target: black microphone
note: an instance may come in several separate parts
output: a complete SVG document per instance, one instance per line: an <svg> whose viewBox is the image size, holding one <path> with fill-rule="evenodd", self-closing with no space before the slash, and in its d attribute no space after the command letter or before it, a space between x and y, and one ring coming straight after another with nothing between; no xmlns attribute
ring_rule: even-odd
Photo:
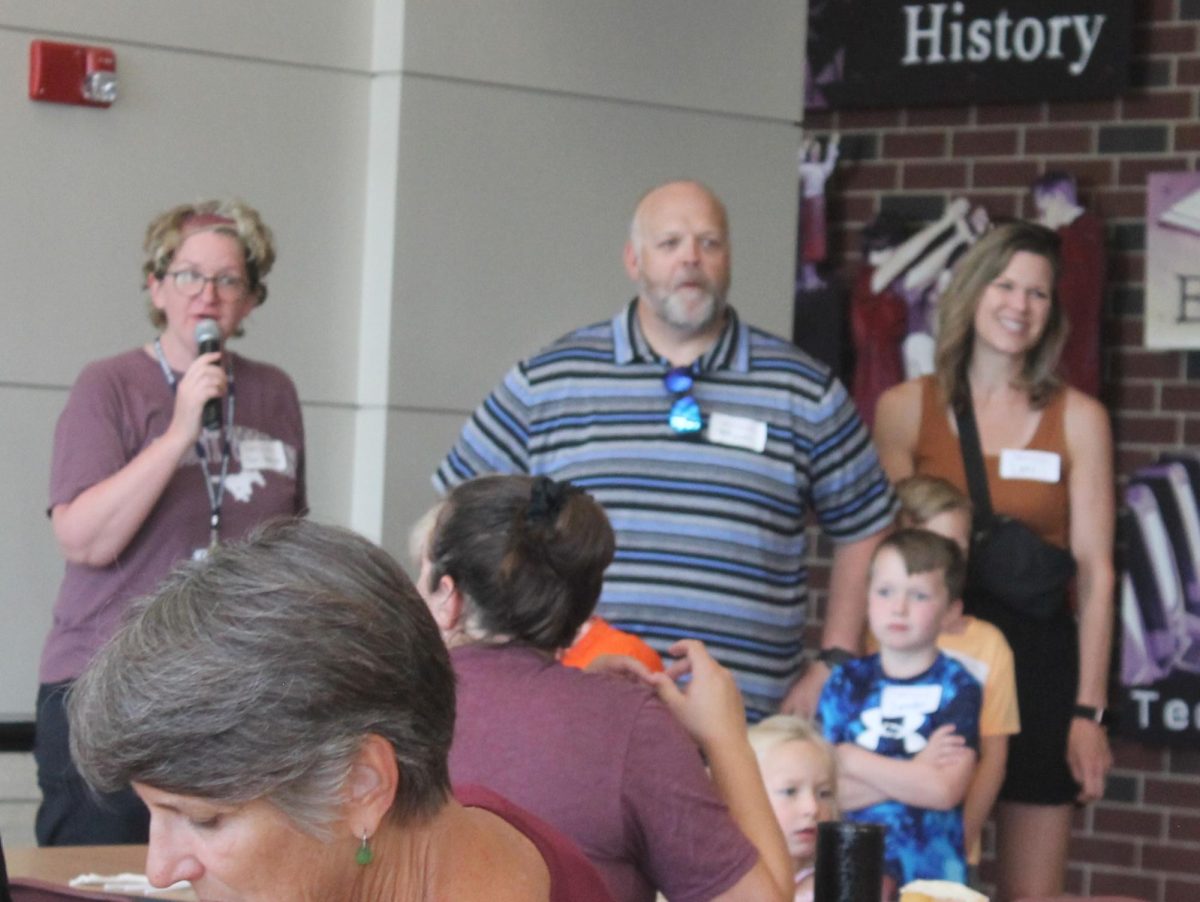
<svg viewBox="0 0 1200 902"><path fill-rule="evenodd" d="M195 331L195 338L198 354L202 354L221 351L221 332L216 320L206 317L198 322ZM220 398L212 398L205 403L202 416L202 423L205 430L220 430L222 415Z"/></svg>

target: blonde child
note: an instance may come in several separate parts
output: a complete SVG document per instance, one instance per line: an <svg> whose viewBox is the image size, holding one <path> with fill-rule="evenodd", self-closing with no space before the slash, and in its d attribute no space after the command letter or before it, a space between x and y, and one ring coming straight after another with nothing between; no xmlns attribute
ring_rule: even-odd
<svg viewBox="0 0 1200 902"><path fill-rule="evenodd" d="M979 759L964 802L963 817L965 842L970 865L979 865L982 829L993 807L1004 779L1009 737L1020 731L1012 651L1000 630L990 623L963 613L961 601L951 605L938 639L938 648L961 662L983 684L983 701L979 724L980 734ZM927 529L955 541L966 555L969 548L972 514L971 501L953 485L942 478L919 475L902 479L896 487L901 506L900 525Z"/></svg>
<svg viewBox="0 0 1200 902"><path fill-rule="evenodd" d="M756 755L772 808L783 832L795 867L795 902L812 902L814 870L818 822L839 818L836 796L837 772L835 752L816 727L807 720L789 715L775 715L749 728L749 738Z"/></svg>

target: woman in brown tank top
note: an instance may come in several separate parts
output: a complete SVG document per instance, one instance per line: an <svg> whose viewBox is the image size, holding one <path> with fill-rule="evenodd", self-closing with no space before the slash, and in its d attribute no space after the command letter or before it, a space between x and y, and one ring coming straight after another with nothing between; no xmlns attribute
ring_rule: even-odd
<svg viewBox="0 0 1200 902"><path fill-rule="evenodd" d="M990 780L1000 799L996 814L999 901L1063 892L1073 802L1089 802L1101 797L1111 760L1106 733L1098 721L1106 702L1106 679L1111 648L1114 580L1112 558L1115 512L1111 431L1105 411L1095 399L1063 385L1054 373L1066 335L1066 321L1053 292L1058 266L1057 236L1040 226L1018 222L994 229L963 257L940 304L935 376L903 383L883 394L877 406L874 436L884 468L893 481L917 472L941 476L967 491L952 409L973 404L994 510L1022 519L1045 539L1069 547L1077 563L1074 612L1066 606L1051 620L1034 620L1008 609L979 611L997 623L1014 649L1022 731L1010 743L1002 786L981 767L976 781Z"/></svg>

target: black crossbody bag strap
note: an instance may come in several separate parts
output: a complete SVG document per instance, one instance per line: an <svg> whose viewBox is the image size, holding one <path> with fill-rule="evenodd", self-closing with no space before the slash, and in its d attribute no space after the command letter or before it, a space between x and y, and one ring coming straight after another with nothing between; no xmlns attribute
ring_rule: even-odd
<svg viewBox="0 0 1200 902"><path fill-rule="evenodd" d="M977 522L985 520L991 516L992 510L979 436L968 386L966 403L954 411L959 434L960 446L969 493L975 509L974 513Z"/></svg>

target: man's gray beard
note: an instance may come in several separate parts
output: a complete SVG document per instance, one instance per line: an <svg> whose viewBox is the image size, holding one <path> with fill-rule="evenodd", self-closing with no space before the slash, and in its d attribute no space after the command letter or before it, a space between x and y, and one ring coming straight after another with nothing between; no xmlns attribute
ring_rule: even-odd
<svg viewBox="0 0 1200 902"><path fill-rule="evenodd" d="M706 290L703 308L696 308L680 297L678 292L673 292L665 297L661 306L663 320L673 328L681 332L692 334L703 333L716 323L723 314L725 306L724 298L711 290ZM697 319L697 313L703 314Z"/></svg>

